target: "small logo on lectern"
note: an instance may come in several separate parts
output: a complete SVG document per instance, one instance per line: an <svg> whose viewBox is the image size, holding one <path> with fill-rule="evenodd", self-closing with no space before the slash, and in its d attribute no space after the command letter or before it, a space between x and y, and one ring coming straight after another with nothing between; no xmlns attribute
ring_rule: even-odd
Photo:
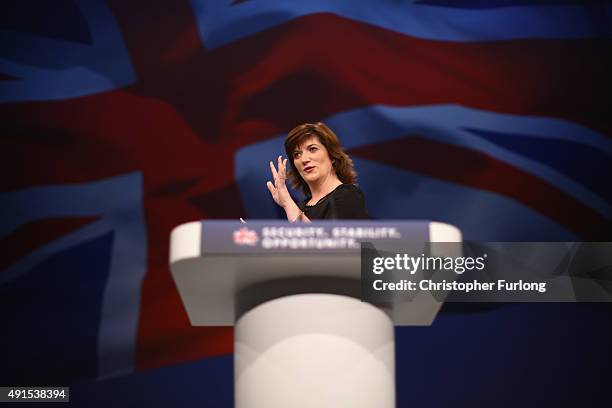
<svg viewBox="0 0 612 408"><path fill-rule="evenodd" d="M259 239L257 232L244 227L239 230L233 232L233 240L236 245L244 245L255 246Z"/></svg>

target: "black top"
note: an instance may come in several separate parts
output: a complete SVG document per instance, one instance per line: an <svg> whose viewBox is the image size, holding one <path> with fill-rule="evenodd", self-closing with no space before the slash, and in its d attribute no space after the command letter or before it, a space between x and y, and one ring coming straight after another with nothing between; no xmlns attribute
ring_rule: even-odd
<svg viewBox="0 0 612 408"><path fill-rule="evenodd" d="M318 219L369 219L365 204L364 195L359 188L352 184L341 184L331 192L319 200L316 204L311 206L306 204L312 197L308 197L298 205L299 207L309 219L313 220Z"/></svg>

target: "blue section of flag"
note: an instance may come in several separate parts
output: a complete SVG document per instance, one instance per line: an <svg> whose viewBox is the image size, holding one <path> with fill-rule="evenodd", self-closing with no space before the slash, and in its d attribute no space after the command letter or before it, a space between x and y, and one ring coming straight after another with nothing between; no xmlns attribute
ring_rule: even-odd
<svg viewBox="0 0 612 408"><path fill-rule="evenodd" d="M609 3L609 0L590 0L585 1L581 0L463 0L459 1L455 0L418 0L414 2L420 4L455 8L472 9L485 9L507 7L530 6L542 6L565 5L586 5L590 6Z"/></svg>
<svg viewBox="0 0 612 408"><path fill-rule="evenodd" d="M7 385L64 385L76 380L96 378L98 361L98 333L105 285L108 277L113 237L111 232L52 255L19 279L0 285L0 297L2 304L0 311L0 320L3 326L0 338L0 383Z"/></svg>
<svg viewBox="0 0 612 408"><path fill-rule="evenodd" d="M610 186L609 173L612 168L612 156L593 146L583 143L578 140L546 139L527 134L499 132L468 128L469 131L497 145L546 165L561 172L582 185L586 186L594 193L602 196L607 202L612 204L612 190Z"/></svg>
<svg viewBox="0 0 612 408"><path fill-rule="evenodd" d="M8 30L61 40L91 44L93 39L86 20L74 0L56 0L50 2L35 0L22 0L3 5L2 12L0 16L0 30Z"/></svg>
<svg viewBox="0 0 612 408"><path fill-rule="evenodd" d="M346 0L339 1L317 0L298 2L253 0L236 4L229 1L192 0L200 34L206 47L215 48L279 25L300 17L318 13L329 13L353 20L387 29L418 38L443 41L476 42L536 38L588 38L597 37L608 38L612 36L609 27L612 16L610 5L603 5L596 11L603 24L593 24L593 9L583 5L565 5L531 4L508 7L477 9L466 9L391 0L379 1L374 8L370 4Z"/></svg>
<svg viewBox="0 0 612 408"><path fill-rule="evenodd" d="M92 297L98 308L96 316L85 324L95 327L95 342L86 345L96 345L95 353L86 357L96 356L95 377L99 378L133 371L135 364L136 331L139 317L141 288L146 269L146 235L142 202L141 173L132 173L88 183L36 187L0 194L0 211L4 216L0 223L0 238L10 239L12 233L27 224L50 219L78 217L93 217L97 219L76 230L58 236L11 263L8 268L0 273L0 288L17 288L31 284L37 287L42 287L51 280L52 287L66 284L72 291L64 294L68 300L79 295L80 288L90 283L103 293L99 302ZM98 257L100 253L81 251L75 261L66 261L63 265L53 264L43 275L31 273L50 260L81 247L85 242L96 242L102 237L110 237L104 250L107 257L102 263ZM45 338L38 337L40 353L54 354L54 343L47 345ZM23 361L24 372L30 369L36 372L38 363L34 360ZM100 264L108 269L102 283L100 276L92 274ZM37 304L43 310L46 303L53 305L53 298ZM78 297L77 308L80 301L88 305L89 298ZM28 298L22 295L14 301L28 302ZM88 259L98 262L94 265L80 262ZM12 342L20 338L21 333L15 333ZM60 334L70 338L70 331L64 331ZM80 321L69 323L78 329ZM40 278L42 283L36 283L36 278ZM87 376L91 373L87 370L83 375Z"/></svg>
<svg viewBox="0 0 612 408"><path fill-rule="evenodd" d="M71 407L103 408L114 407L132 407L141 406L154 408L159 407L204 408L233 408L233 356L221 356L174 366L149 371L98 382L87 382L71 385Z"/></svg>
<svg viewBox="0 0 612 408"><path fill-rule="evenodd" d="M9 15L18 19L0 24L0 74L12 78L0 82L0 103L7 102L69 99L115 89L133 83L135 78L129 55L115 19L103 0L81 0L73 3L62 3L58 6L69 11L66 15L54 9L52 13L45 13L46 7L39 8L28 5L15 6ZM28 7L30 14L23 13L23 7ZM46 24L32 24L37 20L44 21ZM33 13L38 17L30 17Z"/></svg>
<svg viewBox="0 0 612 408"><path fill-rule="evenodd" d="M602 381L608 377L609 343L612 339L612 333L607 326L612 310L611 304L447 304L431 327L404 327L396 329L396 343L403 346L396 348L398 407L426 406L431 407L466 406L524 407L592 405L594 401L606 402L602 406L610 403L610 396Z"/></svg>

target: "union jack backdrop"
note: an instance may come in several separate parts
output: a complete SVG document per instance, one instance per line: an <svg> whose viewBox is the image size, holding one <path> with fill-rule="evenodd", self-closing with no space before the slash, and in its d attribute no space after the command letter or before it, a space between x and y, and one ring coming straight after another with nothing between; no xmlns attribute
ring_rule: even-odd
<svg viewBox="0 0 612 408"><path fill-rule="evenodd" d="M0 385L72 385L72 403L86 405L132 404L227 407L232 405L232 328L191 327L167 266L170 229L184 222L205 218L281 218L267 191L268 161L283 153L284 134L298 123L323 121L337 133L354 162L373 219L431 219L458 225L466 239L489 241L606 241L611 239L612 197L612 6L607 1L533 0L431 0L359 2L352 0L133 0L23 0L4 3L0 15L0 179ZM557 407L603 393L597 381L610 357L609 308L590 305L483 305L477 309L446 308L431 328L397 329L398 405L492 402L500 406L526 405L546 396ZM501 399L497 394L512 387L517 391ZM550 397L561 387L570 394Z"/></svg>

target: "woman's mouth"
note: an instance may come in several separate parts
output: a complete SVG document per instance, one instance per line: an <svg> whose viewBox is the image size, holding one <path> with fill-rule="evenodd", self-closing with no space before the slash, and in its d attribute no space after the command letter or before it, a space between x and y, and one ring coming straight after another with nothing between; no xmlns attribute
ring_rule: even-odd
<svg viewBox="0 0 612 408"><path fill-rule="evenodd" d="M304 168L304 172L308 173L314 169L316 167L314 166L308 166Z"/></svg>

